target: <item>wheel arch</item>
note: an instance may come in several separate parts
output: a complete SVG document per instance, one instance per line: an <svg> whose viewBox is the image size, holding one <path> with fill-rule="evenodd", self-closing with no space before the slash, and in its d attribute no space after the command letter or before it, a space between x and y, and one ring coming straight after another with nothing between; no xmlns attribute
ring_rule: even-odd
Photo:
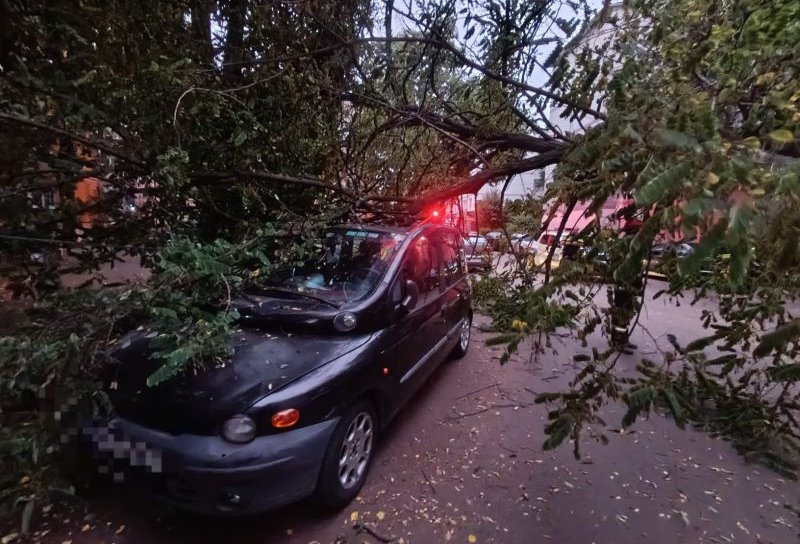
<svg viewBox="0 0 800 544"><path fill-rule="evenodd" d="M363 400L370 402L375 409L379 429L383 429L388 422L389 416L388 399L386 394L377 388L371 388L360 393L351 405L355 404Z"/></svg>

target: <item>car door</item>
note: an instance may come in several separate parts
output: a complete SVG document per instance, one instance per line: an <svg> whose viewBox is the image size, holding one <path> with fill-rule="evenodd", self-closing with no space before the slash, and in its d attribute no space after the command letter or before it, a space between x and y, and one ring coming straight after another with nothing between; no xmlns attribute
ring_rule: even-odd
<svg viewBox="0 0 800 544"><path fill-rule="evenodd" d="M462 323L469 313L469 285L466 275L467 271L464 257L460 250L461 244L460 237L456 231L445 229L439 237L438 247L442 266L442 281L441 310L444 321L445 329L444 333L448 336L448 346L454 345L453 338L459 335Z"/></svg>
<svg viewBox="0 0 800 544"><path fill-rule="evenodd" d="M399 317L395 325L395 330L394 367L393 372L397 380L396 403L402 405L424 381L428 374L431 364L435 364L434 357L444 329L444 321L441 311L439 258L435 242L428 233L423 233L416 238L406 252L398 276L395 291L401 291L407 279L414 281L420 290L416 306L405 315Z"/></svg>

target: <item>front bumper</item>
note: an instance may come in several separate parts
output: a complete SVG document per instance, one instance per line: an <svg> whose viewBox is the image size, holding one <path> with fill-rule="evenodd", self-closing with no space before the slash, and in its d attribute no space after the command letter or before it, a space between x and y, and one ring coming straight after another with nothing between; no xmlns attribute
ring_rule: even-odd
<svg viewBox="0 0 800 544"><path fill-rule="evenodd" d="M310 495L315 489L324 455L338 418L279 434L258 437L248 444L231 444L219 436L173 435L141 426L121 418L114 418L105 425L97 425L84 429L83 433L102 467L113 472L115 481L121 481L167 504L206 515L242 515L266 511L297 501Z"/></svg>

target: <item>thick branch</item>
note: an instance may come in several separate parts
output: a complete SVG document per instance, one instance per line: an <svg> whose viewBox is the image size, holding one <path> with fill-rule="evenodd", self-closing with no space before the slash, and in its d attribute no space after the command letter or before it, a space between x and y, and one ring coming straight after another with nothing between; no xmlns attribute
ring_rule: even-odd
<svg viewBox="0 0 800 544"><path fill-rule="evenodd" d="M542 153L563 148L565 142L553 139L536 137L523 133L501 132L486 132L477 126L460 123L431 112L423 110L417 106L407 106L400 109L404 112L408 112L408 116L401 114L395 115L389 122L393 125L430 125L465 139L472 138L491 143L493 147L500 149L514 149L531 152Z"/></svg>
<svg viewBox="0 0 800 544"><path fill-rule="evenodd" d="M0 121L7 121L51 132L87 146L104 152L115 157L144 169L148 168L146 163L130 156L101 142L95 141L59 128L40 123L31 119L15 115L0 113Z"/></svg>
<svg viewBox="0 0 800 544"><path fill-rule="evenodd" d="M264 171L203 172L191 176L192 183L201 186L218 185L250 180L270 181L279 183L299 185L317 188L338 193L357 205L372 201L382 201L382 200L411 202L416 201L425 202L445 200L465 194L476 193L487 183L502 177L510 176L545 167L560 162L569 145L560 142L560 145L538 155L487 168L474 174L462 182L443 188L431 191L417 198L374 195L360 197L350 190L332 185L319 179L307 177L296 177Z"/></svg>
<svg viewBox="0 0 800 544"><path fill-rule="evenodd" d="M209 172L199 173L190 177L193 184L201 186L218 185L228 184L238 181L256 180L261 181L270 181L279 183L299 185L323 189L338 193L350 200L359 200L355 193L346 189L335 186L318 179L306 177L296 177L264 171L231 171L227 172Z"/></svg>
<svg viewBox="0 0 800 544"><path fill-rule="evenodd" d="M477 192L487 183L502 177L518 174L545 167L560 162L567 149L567 144L561 144L561 147L531 157L509 162L479 171L462 182L451 186L426 193L419 198L424 201L435 201L444 200L465 194L472 194Z"/></svg>
<svg viewBox="0 0 800 544"><path fill-rule="evenodd" d="M398 116L396 114L394 123L390 122L386 127L397 126L404 121L414 121L406 124L418 126L427 126L437 131L443 135L467 149L483 164L488 165L488 159L473 146L459 138L455 131L445 125L439 126L430 122L423 116L411 110L406 110L393 106L383 100L365 95L360 93L344 92L343 96L354 103L373 103L397 113L402 121L397 120Z"/></svg>

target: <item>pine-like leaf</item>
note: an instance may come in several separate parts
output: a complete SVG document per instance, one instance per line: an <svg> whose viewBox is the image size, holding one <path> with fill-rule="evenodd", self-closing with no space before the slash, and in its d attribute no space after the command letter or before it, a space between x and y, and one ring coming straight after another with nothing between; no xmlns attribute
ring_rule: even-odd
<svg viewBox="0 0 800 544"><path fill-rule="evenodd" d="M574 417L568 413L561 413L558 418L547 426L546 431L548 436L543 445L543 449L548 450L554 449L564 442L574 431L575 423Z"/></svg>
<svg viewBox="0 0 800 544"><path fill-rule="evenodd" d="M665 170L659 174L651 178L644 180L644 184L637 192L635 196L636 203L639 205L649 205L675 192L690 173L691 167L688 162L679 162L678 164ZM643 174L648 170L646 169Z"/></svg>
<svg viewBox="0 0 800 544"><path fill-rule="evenodd" d="M715 334L700 338L694 340L687 345L685 349L687 352L696 351L701 351L706 347L710 345L715 341L723 335L719 333L715 333Z"/></svg>
<svg viewBox="0 0 800 544"><path fill-rule="evenodd" d="M656 132L656 134L660 141L668 146L684 149L699 151L701 148L696 138L682 132L668 129L661 129Z"/></svg>
<svg viewBox="0 0 800 544"><path fill-rule="evenodd" d="M676 423L679 427L683 428L684 424L684 411L679 402L674 390L670 387L661 390L661 395L668 407Z"/></svg>
<svg viewBox="0 0 800 544"><path fill-rule="evenodd" d="M773 331L762 336L760 342L752 353L756 357L763 357L769 354L775 350L780 350L789 342L794 340L800 337L800 319L796 319L777 328Z"/></svg>
<svg viewBox="0 0 800 544"><path fill-rule="evenodd" d="M775 366L768 369L768 374L772 380L780 382L796 382L800 380L800 363L794 363L792 364Z"/></svg>

